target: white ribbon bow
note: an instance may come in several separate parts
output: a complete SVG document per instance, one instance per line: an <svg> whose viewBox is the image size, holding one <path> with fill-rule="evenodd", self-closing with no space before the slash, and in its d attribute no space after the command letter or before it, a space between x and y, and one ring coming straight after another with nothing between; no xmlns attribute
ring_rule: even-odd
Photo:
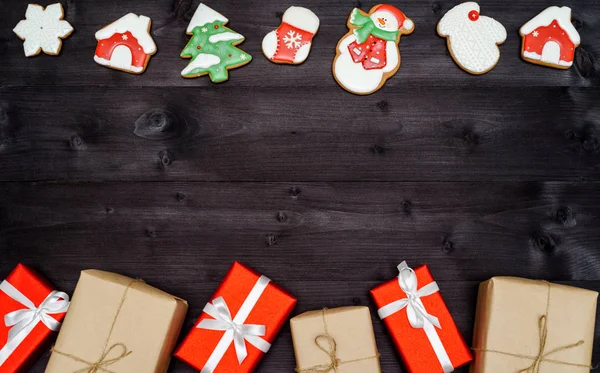
<svg viewBox="0 0 600 373"><path fill-rule="evenodd" d="M244 362L248 354L245 341L246 341L261 351L265 353L269 351L271 344L262 338L266 332L266 325L244 324L245 321L270 281L267 277L261 276L242 305L234 318L232 318L230 311L223 297L219 297L206 305L203 311L214 319L204 319L197 326L197 328L210 330L225 331L225 333L219 342L200 373L212 373L216 368L231 344L234 343L237 358L240 365Z"/></svg>
<svg viewBox="0 0 600 373"><path fill-rule="evenodd" d="M393 302L379 309L378 314L382 320L406 308L409 322L412 327L416 329L423 329L444 372L449 373L454 371L454 368L440 338L435 328L442 329L438 318L428 313L425 308L423 303L420 298L431 295L439 291L438 284L434 281L418 289L418 281L415 273L404 260L398 267L399 272L398 281L401 289L403 290L407 297Z"/></svg>
<svg viewBox="0 0 600 373"><path fill-rule="evenodd" d="M49 315L67 312L69 305L69 297L66 293L55 291L51 292L42 303L38 307L29 299L11 284L5 280L0 285L0 290L16 301L22 304L26 308L9 313L4 316L5 325L10 328L8 335L7 343L0 350L0 367L5 362L31 332L40 321L52 331L59 331L61 324Z"/></svg>
<svg viewBox="0 0 600 373"><path fill-rule="evenodd" d="M406 307L408 319L413 328L425 328L425 319L433 325L440 329L442 328L437 317L429 314L426 310L420 298L431 295L439 291L439 287L435 281L417 290L418 280L413 270L409 268L406 262L402 262L398 267L399 273L398 278L399 284L407 297L391 303L378 310L378 313L381 319L385 318L400 311Z"/></svg>

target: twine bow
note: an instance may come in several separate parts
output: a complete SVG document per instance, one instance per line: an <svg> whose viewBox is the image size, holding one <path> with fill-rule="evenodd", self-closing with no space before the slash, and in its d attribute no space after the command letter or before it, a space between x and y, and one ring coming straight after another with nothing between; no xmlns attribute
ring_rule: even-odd
<svg viewBox="0 0 600 373"><path fill-rule="evenodd" d="M143 283L143 280L134 280L130 283L129 283L122 296L118 307L111 325L110 330L104 344L101 355L95 362L91 362L69 353L62 352L53 348L52 352L62 356L64 356L86 365L86 367L74 371L71 373L97 373L101 372L108 373L116 373L108 369L108 367L114 364L132 354L124 343L115 343L109 346L109 342L126 298L129 290L136 283ZM121 349L121 353L111 358L108 357L116 349Z"/></svg>
<svg viewBox="0 0 600 373"><path fill-rule="evenodd" d="M571 363L553 359L548 359L548 357L558 352L578 347L584 344L585 340L579 340L578 342L555 348L545 353L548 334L548 329L547 322L550 303L550 298L551 284L546 281L541 281L548 286L548 292L546 310L545 314L538 318L539 344L537 356L532 356L528 355L511 353L492 349L481 349L473 348L474 351L485 352L489 352L525 359L531 360L533 361L531 365L518 371L518 373L541 373L541 363L545 362L562 365L592 369L592 366L584 364Z"/></svg>
<svg viewBox="0 0 600 373"><path fill-rule="evenodd" d="M33 302L7 281L3 281L0 285L0 290L14 300L26 307L26 308L9 313L4 316L5 325L10 328L5 346L0 349L0 367L7 360L36 326L40 322L44 324L47 328L53 331L59 331L61 324L49 315L65 313L69 307L69 296L65 293L53 290L37 308Z"/></svg>
<svg viewBox="0 0 600 373"><path fill-rule="evenodd" d="M325 317L326 309L323 309L322 314L325 333L317 336L314 340L315 343L319 349L329 356L330 362L331 363L314 366L306 369L296 369L296 373L331 373L329 372L339 373L338 369L340 365L345 364L353 363L355 362L379 358L379 353L373 356L351 360L345 361L341 361L337 356L337 344L334 338L329 334ZM324 342L328 342L326 346L323 345Z"/></svg>

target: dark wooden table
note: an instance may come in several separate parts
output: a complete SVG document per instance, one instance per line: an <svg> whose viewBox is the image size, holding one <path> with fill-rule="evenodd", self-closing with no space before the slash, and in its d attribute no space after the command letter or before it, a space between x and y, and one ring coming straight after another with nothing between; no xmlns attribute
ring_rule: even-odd
<svg viewBox="0 0 600 373"><path fill-rule="evenodd" d="M600 291L600 2L594 0L481 1L482 13L500 21L509 32L498 67L484 76L470 76L455 65L435 29L438 20L456 1L394 1L416 24L415 32L401 40L402 68L377 94L361 98L338 87L330 72L336 43L346 32L346 19L354 6L368 10L375 2L343 0L268 1L223 0L207 3L230 19L229 26L247 37L240 47L255 57L251 64L231 72L229 82L214 86L207 77L187 80L179 76L187 62L178 56L188 39L185 30L199 0L64 0L66 18L77 31L64 42L61 56L26 58L12 29L24 16L27 0L2 0L0 27L0 279L20 261L35 267L63 291L73 291L81 269L96 268L133 276L190 301L190 310L183 332L187 332L233 261L241 260L289 289L299 298L297 313L326 306L367 305L375 312L367 290L396 275L395 265L405 258L412 265L428 263L465 338L471 340L478 283L496 275L541 278ZM567 5L573 8L573 21L582 38L573 68L564 71L535 66L521 60L518 28L548 5ZM95 31L128 12L149 15L158 49L145 74L136 76L103 68L94 62ZM309 61L300 66L277 66L266 60L259 49L264 35L279 25L282 12L290 5L308 6L322 19ZM285 328L256 372L263 373L293 372L294 360L289 329ZM373 318L384 373L403 371L381 322ZM193 372L181 362L173 362L171 373ZM31 372L43 373L47 355ZM600 363L600 348L595 349L594 364Z"/></svg>

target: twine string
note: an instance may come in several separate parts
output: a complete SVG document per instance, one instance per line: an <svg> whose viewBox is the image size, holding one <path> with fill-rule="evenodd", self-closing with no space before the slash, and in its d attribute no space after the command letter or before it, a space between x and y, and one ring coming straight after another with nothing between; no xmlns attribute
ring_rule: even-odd
<svg viewBox="0 0 600 373"><path fill-rule="evenodd" d="M341 361L337 356L337 341L328 333L328 327L326 322L325 315L327 309L323 309L322 314L324 329L325 333L317 336L314 340L315 343L319 349L329 356L330 363L326 364L318 365L308 368L300 370L301 369L296 369L296 373L331 373L329 372L339 373L338 367L343 364L348 364L356 362L379 358L379 353L373 356L351 360Z"/></svg>
<svg viewBox="0 0 600 373"><path fill-rule="evenodd" d="M108 373L116 373L108 369L108 367L117 362L132 354L124 343L115 343L109 346L109 342L115 327L117 321L127 296L129 289L136 283L145 282L142 280L134 280L129 283L122 295L108 334L105 340L100 357L95 362L91 362L74 355L57 350L53 348L52 352L71 359L86 365L86 367L77 370L71 373L97 373L101 372ZM120 350L120 353L114 357L110 358L109 357L114 350Z"/></svg>
<svg viewBox="0 0 600 373"><path fill-rule="evenodd" d="M546 284L548 289L547 296L547 301L545 314L539 317L538 322L538 328L539 342L538 352L536 356L512 353L491 349L481 349L473 348L474 351L481 352L489 352L514 357L530 360L532 360L532 364L527 367L520 370L516 373L540 373L542 362L546 362L561 365L593 369L592 365L572 363L547 358L558 352L567 350L581 346L586 342L580 339L578 342L558 347L546 352L546 347L548 335L548 316L550 305L551 284L546 281L541 281Z"/></svg>

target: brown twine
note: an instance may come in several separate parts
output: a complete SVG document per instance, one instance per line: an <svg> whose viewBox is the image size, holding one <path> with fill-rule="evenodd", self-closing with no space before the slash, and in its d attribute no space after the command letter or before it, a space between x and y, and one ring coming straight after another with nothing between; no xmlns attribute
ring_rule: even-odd
<svg viewBox="0 0 600 373"><path fill-rule="evenodd" d="M122 343L115 343L109 347L108 344L111 337L119 315L124 304L128 291L135 283L144 282L143 280L134 280L130 283L129 283L122 296L103 347L101 356L99 358L96 362L91 362L71 354L62 352L53 348L51 351L59 355L64 356L81 363L87 365L86 367L75 371L72 373L96 373L100 372L109 373L116 373L108 369L109 366L123 359L131 354L126 345ZM117 356L113 358L107 358L114 349L121 349L121 353Z"/></svg>
<svg viewBox="0 0 600 373"><path fill-rule="evenodd" d="M299 373L327 373L331 372L338 373L338 367L343 364L348 364L361 361L379 358L379 354L369 357L345 361L341 361L337 356L337 344L334 338L329 334L327 325L325 315L327 309L322 309L322 316L325 333L317 336L314 341L318 348L326 354L328 355L331 361L329 364L323 364L300 370L297 367L296 372ZM327 342L329 346L324 346L321 342Z"/></svg>
<svg viewBox="0 0 600 373"><path fill-rule="evenodd" d="M550 298L551 284L546 281L541 281L546 284L548 289L546 309L545 314L538 319L539 345L538 354L535 356L521 354L509 353L502 351L491 349L482 349L472 348L472 350L479 352L489 352L525 359L531 360L533 361L531 365L518 371L517 373L540 373L541 363L545 362L562 365L592 369L593 367L589 365L572 363L547 358L550 356L558 352L574 348L582 345L586 342L582 340L575 343L570 344L545 352L548 332L547 322L550 304Z"/></svg>

